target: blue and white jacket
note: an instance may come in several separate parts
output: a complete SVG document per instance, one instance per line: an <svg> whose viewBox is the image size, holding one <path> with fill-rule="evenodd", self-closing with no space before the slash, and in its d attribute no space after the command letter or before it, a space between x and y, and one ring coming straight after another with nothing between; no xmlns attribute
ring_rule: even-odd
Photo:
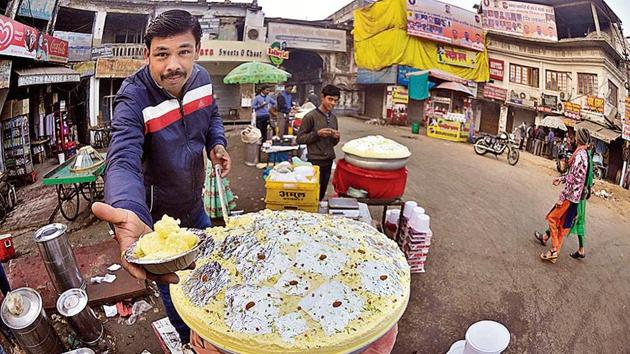
<svg viewBox="0 0 630 354"><path fill-rule="evenodd" d="M205 177L203 149L209 154L215 145L227 146L222 120L212 94L212 87L208 72L196 63L185 86L183 98L179 100L168 93L152 79L147 65L124 81L115 99L114 115L112 121L112 137L107 156L107 167L105 179L105 201L112 206L133 211L150 227L165 214L181 220L183 226L191 226L203 210L202 189Z"/></svg>

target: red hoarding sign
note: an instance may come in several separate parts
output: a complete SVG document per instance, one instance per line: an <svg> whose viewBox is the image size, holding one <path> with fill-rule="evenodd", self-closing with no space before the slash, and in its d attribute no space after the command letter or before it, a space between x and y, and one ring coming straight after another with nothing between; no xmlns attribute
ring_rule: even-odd
<svg viewBox="0 0 630 354"><path fill-rule="evenodd" d="M499 87L488 84L485 84L483 91L483 96L486 98L495 99L503 102L507 100L507 90Z"/></svg>
<svg viewBox="0 0 630 354"><path fill-rule="evenodd" d="M425 38L434 41L475 50L482 51L485 49L483 31L481 25L481 16L467 10L435 0L407 0L407 31L409 35Z"/></svg>
<svg viewBox="0 0 630 354"><path fill-rule="evenodd" d="M0 15L0 55L23 57L28 58L35 58L37 46L37 29L30 27L4 16Z"/></svg>
<svg viewBox="0 0 630 354"><path fill-rule="evenodd" d="M57 38L47 34L44 34L39 37L37 55L36 60L55 62L66 63L68 62L68 42L64 40Z"/></svg>
<svg viewBox="0 0 630 354"><path fill-rule="evenodd" d="M505 69L505 65L503 60L494 59L489 57L490 78L495 80L502 81L503 81Z"/></svg>

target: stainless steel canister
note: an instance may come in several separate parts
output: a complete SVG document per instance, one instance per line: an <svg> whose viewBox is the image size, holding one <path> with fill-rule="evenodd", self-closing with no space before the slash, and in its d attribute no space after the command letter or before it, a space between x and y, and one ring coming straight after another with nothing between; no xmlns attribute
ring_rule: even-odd
<svg viewBox="0 0 630 354"><path fill-rule="evenodd" d="M37 244L42 260L43 260L49 276L58 294L60 294L69 289L77 288L86 289L86 284L80 273L75 256L65 232L66 226L59 223L54 223L41 228L34 234L34 240Z"/></svg>
<svg viewBox="0 0 630 354"><path fill-rule="evenodd" d="M47 317L43 309L41 296L34 290L30 288L19 288L11 292L10 296L5 297L0 310L0 315L3 321L11 330L23 350L31 354L55 354L60 353L64 350L58 337ZM20 306L15 306L16 300L20 303Z"/></svg>
<svg viewBox="0 0 630 354"><path fill-rule="evenodd" d="M57 304L57 309L59 313L68 319L72 326L79 335L84 343L90 345L95 344L102 338L104 329L102 324L99 320L94 312L88 305L88 297L86 292L81 289L78 288L65 291L58 299Z"/></svg>

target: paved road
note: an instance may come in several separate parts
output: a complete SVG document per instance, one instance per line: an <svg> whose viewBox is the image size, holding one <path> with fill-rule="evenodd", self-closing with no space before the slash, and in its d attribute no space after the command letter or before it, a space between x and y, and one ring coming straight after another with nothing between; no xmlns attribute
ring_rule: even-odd
<svg viewBox="0 0 630 354"><path fill-rule="evenodd" d="M537 256L544 250L532 237L533 230L544 228L544 216L556 199L559 189L551 185L551 162L526 154L516 167L508 166L505 156L498 158L474 155L472 145L451 143L422 136L410 139L409 129L371 126L355 119L342 119L341 126L343 140L379 133L407 145L413 153L408 166L409 178L405 196L406 200L416 200L430 216L434 235L426 273L412 276L412 294L408 308L401 322L395 353L445 353L454 341L463 339L467 327L478 320L491 319L506 324L512 335L508 353L630 353L627 336L630 332L630 276L628 272L630 248L630 217L614 210L621 205L629 211L627 203L615 203L594 197L587 210L587 258L580 262L567 256L577 248L577 240L573 235L565 242L559 261L554 265L543 263Z"/></svg>

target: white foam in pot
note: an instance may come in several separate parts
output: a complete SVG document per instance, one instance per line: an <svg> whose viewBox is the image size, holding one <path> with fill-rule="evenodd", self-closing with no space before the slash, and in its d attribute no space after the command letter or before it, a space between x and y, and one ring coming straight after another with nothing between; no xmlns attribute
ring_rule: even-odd
<svg viewBox="0 0 630 354"><path fill-rule="evenodd" d="M501 324L494 321L484 320L475 323L468 328L465 335L466 341L464 352L464 354L500 354L506 349L509 344L510 338L510 334L507 328Z"/></svg>

